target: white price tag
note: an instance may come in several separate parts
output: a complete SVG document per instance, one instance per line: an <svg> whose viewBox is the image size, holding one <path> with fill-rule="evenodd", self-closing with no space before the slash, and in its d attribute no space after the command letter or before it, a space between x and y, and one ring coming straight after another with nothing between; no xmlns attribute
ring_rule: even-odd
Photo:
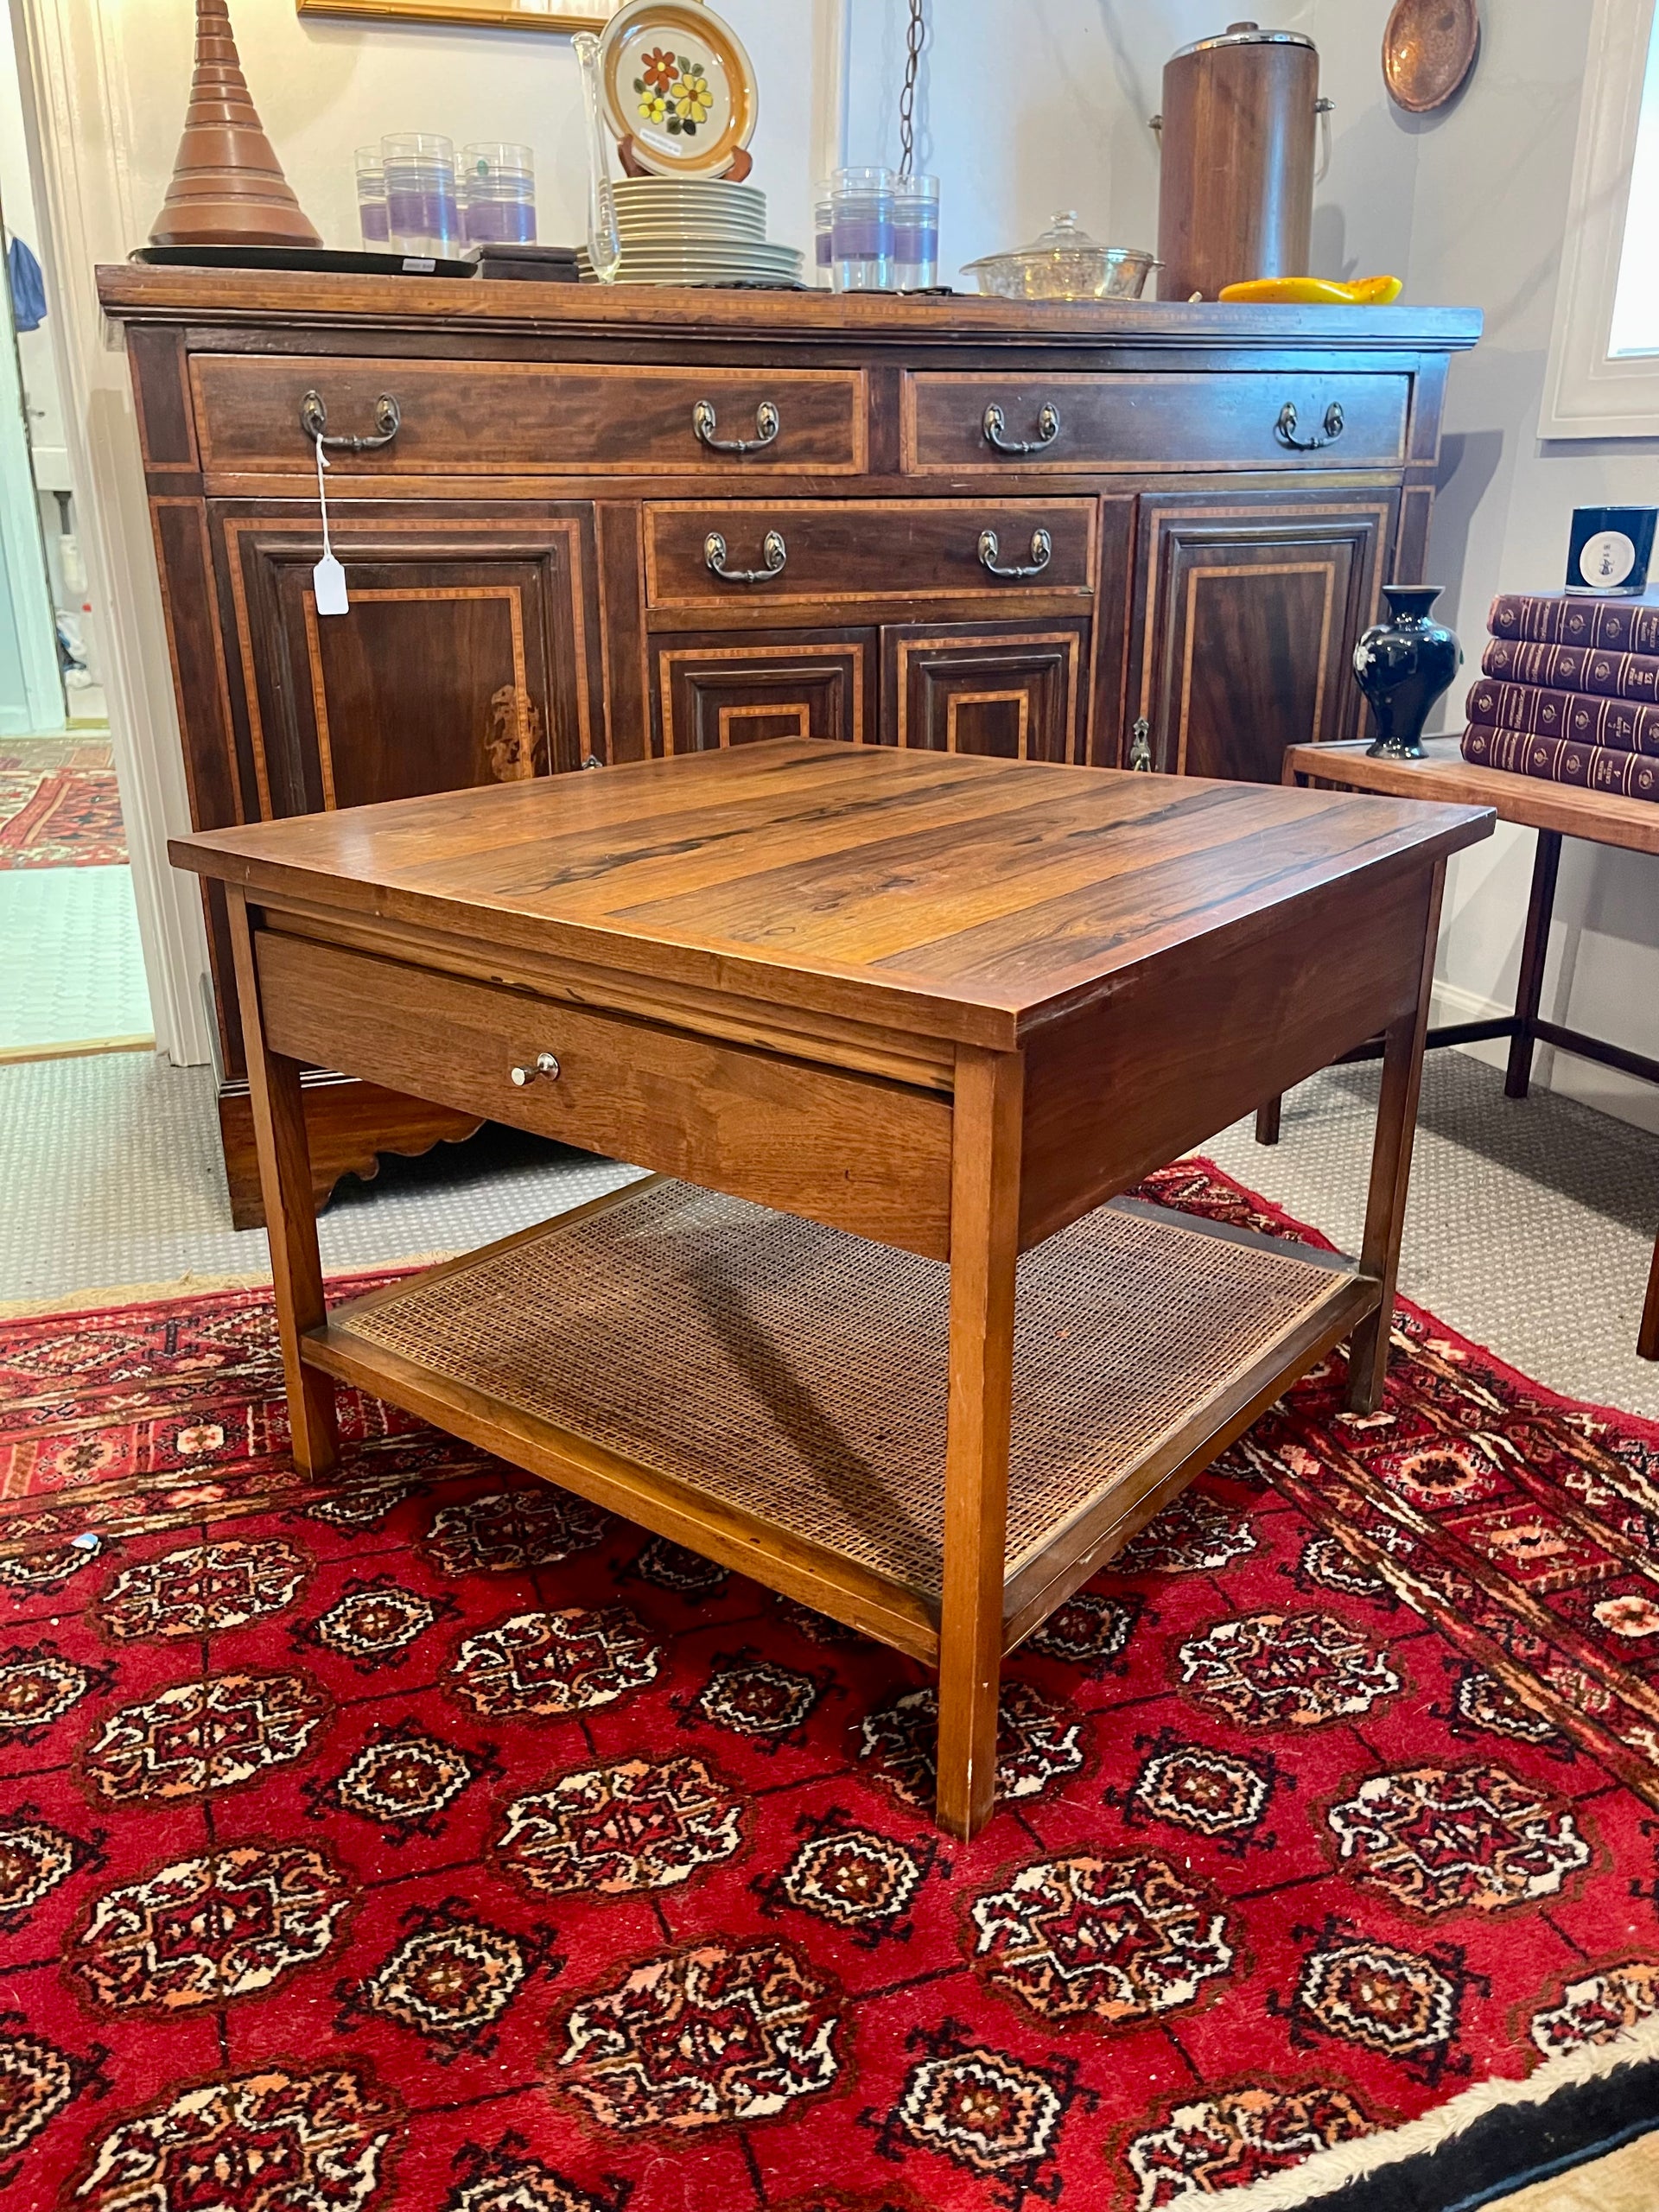
<svg viewBox="0 0 1659 2212"><path fill-rule="evenodd" d="M345 571L333 550L330 540L323 472L330 466L320 435L316 442L318 488L323 548L323 554L313 570L313 589L316 613L320 616L340 616L350 612Z"/></svg>
<svg viewBox="0 0 1659 2212"><path fill-rule="evenodd" d="M313 586L316 613L320 615L344 615L349 611L345 570L337 557L329 551L316 563L313 572Z"/></svg>

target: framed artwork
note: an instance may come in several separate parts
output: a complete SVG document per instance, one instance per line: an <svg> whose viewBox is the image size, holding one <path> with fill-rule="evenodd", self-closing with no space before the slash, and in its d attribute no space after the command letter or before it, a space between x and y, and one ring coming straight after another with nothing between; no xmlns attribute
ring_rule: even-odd
<svg viewBox="0 0 1659 2212"><path fill-rule="evenodd" d="M582 30L601 31L615 10L617 0L296 0L297 12L303 16L346 17L388 22L418 22L568 34Z"/></svg>

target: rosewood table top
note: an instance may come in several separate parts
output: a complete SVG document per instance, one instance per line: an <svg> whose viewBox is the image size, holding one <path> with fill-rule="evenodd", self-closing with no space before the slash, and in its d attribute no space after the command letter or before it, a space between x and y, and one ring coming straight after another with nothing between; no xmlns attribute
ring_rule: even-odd
<svg viewBox="0 0 1659 2212"><path fill-rule="evenodd" d="M1009 1050L1034 1027L1110 991L1142 964L1249 928L1254 919L1348 877L1414 868L1488 833L1490 817L1467 806L1424 807L1319 792L808 741L781 741L605 771L425 797L194 836L172 843L175 861L261 896L279 894L683 983L916 1029L918 1033Z"/></svg>

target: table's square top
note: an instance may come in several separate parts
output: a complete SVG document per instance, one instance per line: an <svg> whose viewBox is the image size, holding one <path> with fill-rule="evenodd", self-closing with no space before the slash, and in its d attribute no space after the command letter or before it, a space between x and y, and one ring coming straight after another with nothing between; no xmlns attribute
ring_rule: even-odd
<svg viewBox="0 0 1659 2212"><path fill-rule="evenodd" d="M1417 866L1491 833L1490 810L1335 793L791 739L202 833L170 845L176 864L244 887L254 902L293 900L644 976L1007 1048L1032 1025L1107 988L1128 969L1350 877Z"/></svg>

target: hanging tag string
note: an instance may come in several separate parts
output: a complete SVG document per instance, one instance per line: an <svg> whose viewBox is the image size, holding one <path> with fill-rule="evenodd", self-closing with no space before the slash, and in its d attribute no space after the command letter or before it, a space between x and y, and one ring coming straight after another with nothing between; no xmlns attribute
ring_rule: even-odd
<svg viewBox="0 0 1659 2212"><path fill-rule="evenodd" d="M313 588L315 610L319 616L340 616L350 611L345 571L333 551L327 512L324 471L331 467L320 435L316 440L317 480L323 551L313 571Z"/></svg>
<svg viewBox="0 0 1659 2212"><path fill-rule="evenodd" d="M328 559L334 557L330 537L323 472L330 467L321 437L318 436L315 441L317 467L317 482L321 527L323 557Z"/></svg>

